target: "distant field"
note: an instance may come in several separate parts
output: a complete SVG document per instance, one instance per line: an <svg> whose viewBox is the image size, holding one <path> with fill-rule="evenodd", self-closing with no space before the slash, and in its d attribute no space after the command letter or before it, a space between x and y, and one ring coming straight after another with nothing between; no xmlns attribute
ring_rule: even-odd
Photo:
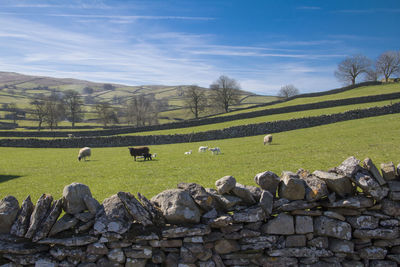
<svg viewBox="0 0 400 267"><path fill-rule="evenodd" d="M227 116L236 114L268 109L299 105L306 104L315 103L324 101L350 98L366 96L372 95L387 94L396 92L400 92L400 83L389 83L391 84L374 85L370 86L366 86L360 87L347 91L330 95L315 97L296 98L296 99L281 103L264 107L260 107L238 111L230 112L219 116Z"/></svg>
<svg viewBox="0 0 400 267"><path fill-rule="evenodd" d="M383 116L349 121L317 127L274 134L273 144L268 146L262 144L263 136L259 136L194 143L150 146L151 152L158 154L154 161L133 161L126 147L104 148L95 148L90 162L77 162L78 149L50 149L10 148L0 147L0 196L13 195L21 202L29 193L35 203L42 193L50 193L56 198L61 197L63 187L73 182L80 182L89 186L95 198L100 201L120 191L133 193L140 192L149 198L165 189L174 188L178 182L195 182L207 187L213 187L216 180L226 175L233 175L241 184L254 185L254 174L269 170L280 175L283 170L295 171L301 167L312 171L319 169L325 170L338 165L346 158L353 155L362 160L369 156L379 167L379 163L392 161L397 165L400 160L400 146L396 145L400 143L400 114ZM200 145L217 146L221 148L222 154L213 156L209 153L198 153L197 149ZM194 150L192 155L183 155L187 150Z"/></svg>
<svg viewBox="0 0 400 267"><path fill-rule="evenodd" d="M395 99L397 100L392 100L368 103L343 106L335 107L331 108L319 109L295 112L278 114L265 116L261 116L253 118L237 120L220 123L210 124L198 126L184 128L164 130L143 132L128 134L123 135L157 135L180 134L185 134L209 131L222 129L230 127L244 125L283 120L287 120L291 119L315 116L326 115L344 112L351 110L359 109L363 109L371 107L379 107L396 103L400 103L400 99Z"/></svg>

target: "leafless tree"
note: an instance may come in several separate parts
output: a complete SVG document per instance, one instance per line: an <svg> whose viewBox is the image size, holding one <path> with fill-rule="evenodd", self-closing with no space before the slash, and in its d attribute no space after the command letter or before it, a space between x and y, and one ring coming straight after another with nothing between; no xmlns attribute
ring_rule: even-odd
<svg viewBox="0 0 400 267"><path fill-rule="evenodd" d="M376 69L378 74L384 76L386 82L388 82L389 77L393 74L398 73L400 74L400 51L389 51L385 52L379 56L376 62Z"/></svg>
<svg viewBox="0 0 400 267"><path fill-rule="evenodd" d="M187 89L184 94L185 100L185 104L190 110L194 115L196 119L199 117L199 113L203 111L204 111L205 108L207 104L207 99L204 90L200 88L196 85L192 85L187 88Z"/></svg>
<svg viewBox="0 0 400 267"><path fill-rule="evenodd" d="M222 109L223 111L228 112L230 106L239 102L239 96L237 91L240 89L240 86L236 80L222 74L215 82L210 85L210 89L212 90L212 97L215 105L218 109Z"/></svg>
<svg viewBox="0 0 400 267"><path fill-rule="evenodd" d="M55 127L57 127L59 122L64 118L65 114L65 109L62 100L61 96L57 92L53 91L50 96L46 97L45 100L45 114L44 121L49 127L52 131Z"/></svg>
<svg viewBox="0 0 400 267"><path fill-rule="evenodd" d="M103 102L98 102L95 106L95 110L97 114L99 120L103 123L104 127L106 127L108 123L117 123L118 121L118 119L114 109L113 109L111 105L107 102L101 101Z"/></svg>
<svg viewBox="0 0 400 267"><path fill-rule="evenodd" d="M338 68L334 73L338 80L346 84L350 84L354 85L356 81L356 79L360 74L365 73L368 71L371 65L371 61L366 57L362 55L353 55L355 56L348 57L338 64Z"/></svg>
<svg viewBox="0 0 400 267"><path fill-rule="evenodd" d="M278 96L286 98L288 98L299 94L299 90L293 85L289 84L291 85L286 85L281 87L279 91Z"/></svg>
<svg viewBox="0 0 400 267"><path fill-rule="evenodd" d="M370 69L366 71L364 80L367 82L376 81L378 80L378 76L379 76L376 70L375 70L371 68L372 69Z"/></svg>
<svg viewBox="0 0 400 267"><path fill-rule="evenodd" d="M30 102L30 104L33 108L33 112L32 112L34 119L35 117L38 121L38 131L40 131L46 115L46 110L45 105L46 103L44 97L35 97L37 98L33 98Z"/></svg>
<svg viewBox="0 0 400 267"><path fill-rule="evenodd" d="M134 124L139 127L140 126L150 125L158 123L158 112L157 101L148 96L147 98L143 95L133 97L130 101L128 101L126 106L127 110L128 122Z"/></svg>
<svg viewBox="0 0 400 267"><path fill-rule="evenodd" d="M64 94L63 100L65 105L66 115L68 120L70 120L72 124L72 128L76 127L75 126L75 123L81 121L83 117L83 113L82 106L83 104L82 99L78 92L73 90L66 90Z"/></svg>

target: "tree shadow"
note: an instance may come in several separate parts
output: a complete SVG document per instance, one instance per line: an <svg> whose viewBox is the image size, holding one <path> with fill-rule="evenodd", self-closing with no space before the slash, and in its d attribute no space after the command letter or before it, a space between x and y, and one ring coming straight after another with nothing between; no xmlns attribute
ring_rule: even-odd
<svg viewBox="0 0 400 267"><path fill-rule="evenodd" d="M0 175L0 183L1 183L14 179L22 177L21 175Z"/></svg>

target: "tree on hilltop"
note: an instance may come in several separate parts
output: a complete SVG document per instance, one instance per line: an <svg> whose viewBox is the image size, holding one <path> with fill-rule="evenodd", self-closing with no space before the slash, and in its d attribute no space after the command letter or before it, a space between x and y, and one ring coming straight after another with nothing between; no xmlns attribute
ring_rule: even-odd
<svg viewBox="0 0 400 267"><path fill-rule="evenodd" d="M400 74L400 51L388 51L386 52L385 52L379 56L376 62L376 67L377 73L384 76L386 82L388 82L389 77L393 74L398 73L396 74Z"/></svg>
<svg viewBox="0 0 400 267"><path fill-rule="evenodd" d="M75 126L75 123L81 121L83 117L83 112L82 107L83 103L82 98L78 92L73 90L66 90L64 94L63 100L65 105L66 115L68 120L69 119L70 120L72 124L72 128L76 127Z"/></svg>
<svg viewBox="0 0 400 267"><path fill-rule="evenodd" d="M291 85L286 85L281 87L278 93L278 96L286 98L288 98L299 94L299 91L294 85L290 84Z"/></svg>
<svg viewBox="0 0 400 267"><path fill-rule="evenodd" d="M371 65L372 65L371 61L366 57L362 55L353 55L355 56L347 57L342 61L338 64L338 68L334 73L337 79L342 82L346 84L350 84L354 85L356 81L356 79L360 74L365 73L369 70Z"/></svg>
<svg viewBox="0 0 400 267"><path fill-rule="evenodd" d="M236 80L222 74L215 82L210 85L210 88L212 92L212 99L216 108L224 111L228 112L230 106L239 103L239 96L236 91L240 89L239 83Z"/></svg>

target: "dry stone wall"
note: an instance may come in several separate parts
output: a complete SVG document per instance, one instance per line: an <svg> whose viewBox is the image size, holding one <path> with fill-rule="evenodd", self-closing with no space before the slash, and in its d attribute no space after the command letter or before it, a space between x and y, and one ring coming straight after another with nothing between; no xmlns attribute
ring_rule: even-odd
<svg viewBox="0 0 400 267"><path fill-rule="evenodd" d="M92 147L106 147L127 146L150 145L195 142L251 136L260 135L268 133L274 133L312 127L333 123L356 119L400 113L400 102L392 105L347 111L347 112L328 115L301 118L297 119L285 120L231 127L220 130L215 130L190 134L158 135L136 136L121 136L99 137L89 137L58 139L0 139L0 146L9 147L35 147L40 148L47 147L60 148L83 147L87 146Z"/></svg>
<svg viewBox="0 0 400 267"><path fill-rule="evenodd" d="M279 176L269 170L255 175L254 179L256 186L241 185L233 176L226 176L216 181L215 188L206 188L194 183L179 183L176 188L163 191L149 200L138 192L137 197L128 192L120 192L104 200L102 204L92 197L90 189L84 184L74 183L64 187L62 199L54 200L50 194L43 194L34 206L29 196L20 205L14 197L8 196L0 200L0 266L211 266L344 266L398 266L400 262L400 240L399 231L400 209L400 164L386 163L376 167L369 157L362 162L354 157L350 157L338 166L327 171L318 170L311 172L301 169L294 173L285 171Z"/></svg>

